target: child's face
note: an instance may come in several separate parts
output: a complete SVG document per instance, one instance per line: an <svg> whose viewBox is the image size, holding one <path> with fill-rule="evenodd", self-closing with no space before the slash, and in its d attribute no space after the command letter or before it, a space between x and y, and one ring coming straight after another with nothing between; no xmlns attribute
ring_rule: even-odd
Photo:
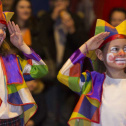
<svg viewBox="0 0 126 126"><path fill-rule="evenodd" d="M1 46L3 42L6 37L6 25L0 23L0 46Z"/></svg>
<svg viewBox="0 0 126 126"><path fill-rule="evenodd" d="M103 61L105 64L106 68L107 68L111 69L109 68L120 69L124 69L126 66L126 39L116 39L114 40L109 43L107 43L105 49L103 51Z"/></svg>

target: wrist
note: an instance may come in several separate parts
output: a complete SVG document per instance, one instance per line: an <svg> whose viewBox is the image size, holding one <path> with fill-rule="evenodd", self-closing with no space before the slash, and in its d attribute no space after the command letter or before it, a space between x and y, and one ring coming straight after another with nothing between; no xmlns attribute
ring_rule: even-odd
<svg viewBox="0 0 126 126"><path fill-rule="evenodd" d="M87 47L87 42L85 42L86 50L87 55L89 52L88 45Z"/></svg>
<svg viewBox="0 0 126 126"><path fill-rule="evenodd" d="M23 42L23 43L19 48L23 53L30 54L32 53L31 49L27 46L25 42Z"/></svg>

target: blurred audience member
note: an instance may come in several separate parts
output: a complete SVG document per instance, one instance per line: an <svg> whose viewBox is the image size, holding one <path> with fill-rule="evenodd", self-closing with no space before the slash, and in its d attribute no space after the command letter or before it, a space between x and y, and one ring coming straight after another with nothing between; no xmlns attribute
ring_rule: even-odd
<svg viewBox="0 0 126 126"><path fill-rule="evenodd" d="M123 8L114 8L110 13L109 19L109 23L115 27L117 26L126 19L126 10Z"/></svg>
<svg viewBox="0 0 126 126"><path fill-rule="evenodd" d="M40 81L42 80L33 80L31 81L27 81L26 83L28 87L32 94L32 95L38 106L38 109L36 113L28 122L26 126L42 126L45 118L46 116L46 106L44 97L42 92L44 88L44 84Z"/></svg>
<svg viewBox="0 0 126 126"><path fill-rule="evenodd" d="M4 11L11 11L12 9L13 4L15 0L2 0L3 8Z"/></svg>
<svg viewBox="0 0 126 126"><path fill-rule="evenodd" d="M18 24L22 32L23 38L27 45L31 47L36 51L36 49L34 49L34 44L38 44L38 25L37 21L32 15L32 11L31 4L30 0L15 0L15 1L12 8L13 8L12 12L13 10L15 14L12 19L16 24ZM15 52L19 52L19 50L18 50L11 45L11 46ZM9 37L8 38L9 40Z"/></svg>
<svg viewBox="0 0 126 126"><path fill-rule="evenodd" d="M37 38L37 29L38 29L37 25L37 21L34 17L33 19L31 4L30 0L15 0L13 9L15 13L14 17L13 18L14 21L18 24L21 29L24 40L25 41L27 45L32 46L32 44L33 42L38 43L36 42Z"/></svg>
<svg viewBox="0 0 126 126"><path fill-rule="evenodd" d="M50 0L51 7L51 11L43 15L40 19L40 38L39 36L40 43L38 48L40 51L36 53L42 54L41 53L41 50L45 50L45 56L49 69L50 72L45 81L46 86L49 85L46 88L46 100L48 108L48 117L44 126L66 126L68 120L73 108L76 103L75 93L74 93L67 88L63 85L60 85L56 78L57 74L57 72L61 67L63 63L67 60L74 50L75 51L85 40L86 42L87 35L85 32L85 28L83 22L83 20L77 15L70 12L68 7L69 7L70 0ZM70 103L71 105L68 104Z"/></svg>
<svg viewBox="0 0 126 126"><path fill-rule="evenodd" d="M84 20L86 31L89 32L90 32L90 29L93 23L96 18L96 16L94 10L94 0L80 0L80 1L78 5L77 10L78 14L82 15L81 14L82 12L84 16Z"/></svg>
<svg viewBox="0 0 126 126"><path fill-rule="evenodd" d="M77 47L86 40L85 38L87 37L85 33L85 28L82 19L80 19L77 15L70 12L68 8L69 4L69 0L51 0L52 10L41 17L40 24L40 31L41 29L40 40L42 45L46 46L51 57L56 63L57 67L59 67L60 69L61 64L65 61L70 54L71 56L72 51L77 49Z"/></svg>

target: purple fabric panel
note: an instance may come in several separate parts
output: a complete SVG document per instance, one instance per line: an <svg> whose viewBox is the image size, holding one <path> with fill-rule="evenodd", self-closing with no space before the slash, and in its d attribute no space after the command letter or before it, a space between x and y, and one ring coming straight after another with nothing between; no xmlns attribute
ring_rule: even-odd
<svg viewBox="0 0 126 126"><path fill-rule="evenodd" d="M87 56L82 53L81 52L79 49L78 50L74 52L70 58L73 64L79 63Z"/></svg>
<svg viewBox="0 0 126 126"><path fill-rule="evenodd" d="M41 57L37 54L35 53L33 49L31 49L32 51L32 53L30 54L23 53L26 58L28 59L32 59L38 61L42 60L41 59Z"/></svg>
<svg viewBox="0 0 126 126"><path fill-rule="evenodd" d="M5 57L2 57L4 64L6 72L6 75L8 79L7 80L8 85L9 84L16 83L23 83L23 77L20 71L20 69L18 65L18 63L16 59L17 58L16 55L9 55Z"/></svg>
<svg viewBox="0 0 126 126"><path fill-rule="evenodd" d="M93 91L93 94L88 97L94 98L100 101L101 103L102 91L102 87L105 77L105 76L106 75L102 74L99 73L95 71L91 73L91 74L93 81L93 89L87 94L91 94Z"/></svg>

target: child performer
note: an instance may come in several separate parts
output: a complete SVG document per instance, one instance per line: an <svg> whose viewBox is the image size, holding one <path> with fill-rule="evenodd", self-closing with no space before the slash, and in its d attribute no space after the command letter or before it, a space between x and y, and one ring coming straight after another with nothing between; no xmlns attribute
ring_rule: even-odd
<svg viewBox="0 0 126 126"><path fill-rule="evenodd" d="M28 89L26 84L24 80L29 80L33 79L40 78L45 75L48 71L47 67L40 57L23 42L23 40L20 29L19 28L14 22L8 22L12 16L14 14L11 12L7 12L3 13L2 8L2 4L0 0L0 126L24 126L27 122L34 114L36 112L37 106ZM10 40L12 44L22 51L27 60L22 60L19 56L10 53L10 50L8 46L6 46L6 42L4 40L6 37L6 28L8 27L10 34Z"/></svg>
<svg viewBox="0 0 126 126"><path fill-rule="evenodd" d="M90 39L85 43L76 51L73 54L68 60L59 72L58 77L59 81L67 86L72 90L80 95L80 98L76 106L68 123L71 126L126 126L126 74L124 70L125 70L126 66L126 20L119 25L120 26L114 27L112 26L103 20L98 19L97 22L95 36ZM95 50L97 56L99 60L103 61L104 64L106 68L106 72L105 73L101 73L94 71L92 72L88 71L82 72L82 69L84 61L86 57L86 55L90 50Z"/></svg>

